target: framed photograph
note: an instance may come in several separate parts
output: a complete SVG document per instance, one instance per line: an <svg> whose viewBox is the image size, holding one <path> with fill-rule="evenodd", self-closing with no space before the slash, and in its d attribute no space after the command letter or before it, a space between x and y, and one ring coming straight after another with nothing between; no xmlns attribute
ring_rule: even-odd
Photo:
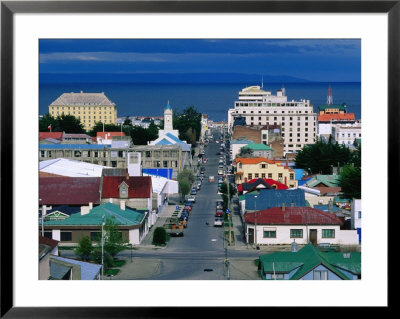
<svg viewBox="0 0 400 319"><path fill-rule="evenodd" d="M383 307L389 307L388 287L389 206L393 196L394 181L398 176L398 131L400 79L400 1L275 1L1 1L1 277L1 317L24 317L163 317L182 307L195 307L206 313L208 308L245 307ZM363 212L362 277L348 284L339 281L319 282L304 280L291 281L239 280L108 280L78 281L38 280L38 214L38 193L39 167L38 147L39 117L48 111L49 99L54 100L67 90L64 80L68 77L71 91L79 89L73 84L91 77L94 87L103 74L96 69L100 64L87 64L88 61L104 62L104 69L115 78L124 77L127 73L146 72L151 80L136 91L141 94L143 109L134 109L126 96L124 115L163 115L165 105L170 105L169 98L152 113L159 101L155 98L163 90L162 100L173 88L156 84L155 76L176 77L174 84L188 81L180 67L187 62L197 65L191 72L200 78L189 91L185 85L173 94L183 96L178 104L189 105L191 97L198 93L193 88L211 73L218 84L232 82L239 72L242 78L241 82L267 89L268 83L311 79L325 86L331 81L356 82L355 86L339 86L344 96L358 105L353 111L362 122L362 188ZM199 110L220 120L229 122L229 112L241 87L225 86L224 90L234 91L232 101L217 110L213 105L225 94L219 85L213 90L211 81L208 85L208 110ZM292 60L294 52L311 52L307 60ZM137 52L128 46L133 41L143 49ZM332 91L325 89L328 104L332 104ZM351 56L346 65L340 63L343 56ZM301 89L301 85L288 85L286 89ZM136 64L135 72L130 70L127 62ZM278 90L282 94L283 87L274 87L267 90ZM215 51L201 52L212 45ZM172 317L181 317L187 314L172 313ZM250 58L259 63L245 64ZM45 50L49 42L54 50ZM278 60L276 52L284 52ZM268 237L274 231L267 229ZM155 62L157 67L148 67Z"/></svg>

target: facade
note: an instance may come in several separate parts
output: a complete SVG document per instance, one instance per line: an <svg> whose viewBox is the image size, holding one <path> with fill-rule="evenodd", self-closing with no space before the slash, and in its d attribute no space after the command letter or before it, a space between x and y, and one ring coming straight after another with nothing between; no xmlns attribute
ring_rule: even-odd
<svg viewBox="0 0 400 319"><path fill-rule="evenodd" d="M39 145L39 161L61 158L76 160L110 167L121 168L127 168L130 154L135 153L140 153L140 157L142 168L173 168L173 174L172 178L176 178L177 174L182 171L185 167L192 167L191 149L187 144L177 143L172 145L135 145L129 148L114 148L109 145L99 144L92 144L88 145L78 144L59 144L55 145L43 144Z"/></svg>
<svg viewBox="0 0 400 319"><path fill-rule="evenodd" d="M111 145L114 137L124 137L127 135L123 132L97 132L96 137L97 144L100 144Z"/></svg>
<svg viewBox="0 0 400 319"><path fill-rule="evenodd" d="M261 157L257 158L236 158L234 165L236 167L235 178L235 182L237 185L242 183L247 182L253 179L262 178L272 179L277 181L291 188L297 188L297 182L295 178L295 174L294 170L282 165L278 162Z"/></svg>
<svg viewBox="0 0 400 319"><path fill-rule="evenodd" d="M148 211L142 210L133 210L128 207L120 206L110 203L106 203L95 207L81 208L81 213L76 213L55 219L44 217L44 228L45 236L58 241L64 245L73 244L77 244L82 237L87 236L93 241L97 240L100 231L103 218L104 215L106 220L109 218L114 219L118 224L118 228L121 233L122 239L131 244L140 244L141 241L148 232L149 228L147 219Z"/></svg>
<svg viewBox="0 0 400 319"><path fill-rule="evenodd" d="M173 135L177 138L179 137L179 131L173 129L173 112L169 102L168 100L168 103L165 109L164 110L164 128L163 130L159 130L158 135L159 133L159 138L168 133L172 134Z"/></svg>
<svg viewBox="0 0 400 319"><path fill-rule="evenodd" d="M250 140L239 140L235 139L230 142L230 158L232 162L240 152L241 148L249 144L254 143Z"/></svg>
<svg viewBox="0 0 400 319"><path fill-rule="evenodd" d="M39 275L38 279L41 280L48 280L50 277L50 256L53 255L58 255L58 241L48 238L41 236L39 236Z"/></svg>
<svg viewBox="0 0 400 319"><path fill-rule="evenodd" d="M326 114L318 115L318 136L323 136L327 138L329 138L332 133L332 128L337 125L341 125L354 124L356 120L355 121L355 117L354 113L344 113L339 114Z"/></svg>
<svg viewBox="0 0 400 319"><path fill-rule="evenodd" d="M347 107L345 103L344 103L340 105L329 104L325 105L321 105L318 107L319 113L319 115L330 114L343 114L347 113Z"/></svg>
<svg viewBox="0 0 400 319"><path fill-rule="evenodd" d="M284 90L279 90L276 95L272 95L270 91L265 91L258 86L251 86L245 88L239 92L239 99L234 102L234 108L228 109L228 127L232 131L232 125L236 116L246 117L246 125L252 126L281 125L281 135L284 140L284 152L295 152L301 149L304 145L315 143L317 131L317 116L309 100L292 101L288 101L287 97Z"/></svg>
<svg viewBox="0 0 400 319"><path fill-rule="evenodd" d="M358 238L356 230L342 230L343 222L334 214L325 212L309 207L288 207L284 206L279 207L275 207L268 209L244 214L246 237L246 242L251 244L264 245L274 245L285 244L289 245L294 242L301 245L307 244L310 242L314 245L339 245L343 246L352 245L358 245Z"/></svg>
<svg viewBox="0 0 400 319"><path fill-rule="evenodd" d="M69 258L57 256L50 256L50 280L100 280L101 265Z"/></svg>
<svg viewBox="0 0 400 319"><path fill-rule="evenodd" d="M270 147L262 143L258 144L254 143L250 143L242 147L242 149L249 149L253 151L253 156L256 157L262 157L270 159L273 159L274 155L273 149Z"/></svg>
<svg viewBox="0 0 400 319"><path fill-rule="evenodd" d="M357 280L361 279L361 252L350 252L346 253L338 252L324 252L310 244L307 244L298 251L286 252L276 252L269 254L259 256L259 269L262 280Z"/></svg>
<svg viewBox="0 0 400 319"><path fill-rule="evenodd" d="M356 230L358 234L359 239L359 243L361 243L361 222L362 216L361 203L361 199L352 199L351 204L351 229Z"/></svg>
<svg viewBox="0 0 400 319"><path fill-rule="evenodd" d="M100 122L107 124L116 124L117 116L117 109L116 104L112 102L105 96L104 92L100 93L85 93L82 91L79 93L64 93L49 105L49 114L54 117L61 116L62 114L67 115L71 115L79 119L83 125L85 130L88 131L94 127L95 123Z"/></svg>
<svg viewBox="0 0 400 319"><path fill-rule="evenodd" d="M338 143L339 144L349 146L354 144L354 143L357 139L361 139L361 123L359 122L355 122L354 124L340 125L339 124L332 127L332 137L333 141Z"/></svg>

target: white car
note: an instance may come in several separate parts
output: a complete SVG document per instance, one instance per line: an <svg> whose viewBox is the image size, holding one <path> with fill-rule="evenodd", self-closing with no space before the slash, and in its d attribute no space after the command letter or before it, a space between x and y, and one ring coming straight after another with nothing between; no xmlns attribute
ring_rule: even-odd
<svg viewBox="0 0 400 319"><path fill-rule="evenodd" d="M214 224L215 227L222 227L223 225L223 220L221 219L215 219Z"/></svg>
<svg viewBox="0 0 400 319"><path fill-rule="evenodd" d="M196 201L196 197L193 195L189 196L188 195L187 201L194 202Z"/></svg>

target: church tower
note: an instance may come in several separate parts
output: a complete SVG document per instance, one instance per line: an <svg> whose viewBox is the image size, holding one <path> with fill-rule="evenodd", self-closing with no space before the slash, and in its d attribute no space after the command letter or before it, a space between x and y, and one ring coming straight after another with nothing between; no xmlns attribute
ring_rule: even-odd
<svg viewBox="0 0 400 319"><path fill-rule="evenodd" d="M164 131L173 131L173 116L172 109L170 105L169 100L168 103L164 111Z"/></svg>

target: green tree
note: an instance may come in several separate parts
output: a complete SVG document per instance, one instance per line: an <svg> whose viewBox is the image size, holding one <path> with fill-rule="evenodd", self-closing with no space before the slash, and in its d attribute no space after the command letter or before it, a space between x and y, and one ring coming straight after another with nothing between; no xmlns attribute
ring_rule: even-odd
<svg viewBox="0 0 400 319"><path fill-rule="evenodd" d="M154 230L153 239L153 244L164 245L165 245L166 241L167 235L166 231L164 227L158 227Z"/></svg>
<svg viewBox="0 0 400 319"><path fill-rule="evenodd" d="M74 251L76 255L77 255L84 261L85 261L89 260L94 248L93 247L92 243L88 236L83 236L78 243L78 245Z"/></svg>
<svg viewBox="0 0 400 319"><path fill-rule="evenodd" d="M179 132L179 137L181 140L185 140L189 143L196 145L196 141L198 141L200 136L201 128L201 115L194 106L189 106L180 113L176 108L173 112L173 125L175 130L176 128Z"/></svg>
<svg viewBox="0 0 400 319"><path fill-rule="evenodd" d="M148 130L143 127L139 126L133 126L130 134L132 141L134 145L145 145L149 144L146 142L151 141L151 139Z"/></svg>
<svg viewBox="0 0 400 319"><path fill-rule="evenodd" d="M39 131L42 132L48 132L50 131L48 127L51 125L52 129L53 132L54 130L55 118L48 113L43 116L43 117L39 119Z"/></svg>
<svg viewBox="0 0 400 319"><path fill-rule="evenodd" d="M190 183L186 178L184 179L179 179L178 182L179 192L181 197L181 201L184 201L185 197L189 192L191 188L190 187Z"/></svg>
<svg viewBox="0 0 400 319"><path fill-rule="evenodd" d="M55 127L51 130L55 132L78 133L85 133L85 131L83 125L78 118L75 117L71 115L67 115L64 114L57 116L55 120L54 126Z"/></svg>
<svg viewBox="0 0 400 319"><path fill-rule="evenodd" d="M220 188L220 191L224 194L228 195L228 185L225 181L224 184L223 182ZM236 193L236 189L230 182L229 184L229 192L231 199Z"/></svg>
<svg viewBox="0 0 400 319"><path fill-rule="evenodd" d="M124 126L127 126L132 125L132 121L131 120L127 115L123 123Z"/></svg>
<svg viewBox="0 0 400 319"><path fill-rule="evenodd" d="M351 151L344 145L340 145L336 143L329 143L322 141L317 141L315 144L307 145L301 150L298 152L295 161L297 168L303 168L312 173L331 174L331 170L332 166L342 166L350 163L352 158Z"/></svg>
<svg viewBox="0 0 400 319"><path fill-rule="evenodd" d="M344 198L349 198L349 199L353 198L360 199L361 197L361 167L356 167L352 165L345 165L342 169L339 175L339 185L343 194Z"/></svg>
<svg viewBox="0 0 400 319"><path fill-rule="evenodd" d="M121 127L120 125L112 124L104 124L104 128L102 122L96 122L94 126L92 128L88 133L90 136L96 136L97 134L97 132L103 132L103 130L106 132L119 132L121 131Z"/></svg>
<svg viewBox="0 0 400 319"><path fill-rule="evenodd" d="M158 137L159 127L153 122L155 121L151 121L148 128L147 127L149 141L152 141L157 139Z"/></svg>
<svg viewBox="0 0 400 319"><path fill-rule="evenodd" d="M101 266L102 260L102 254L101 247L96 247L92 252L90 258L90 260L97 264L100 264ZM104 251L103 258L104 265L104 269L110 268L113 267L114 263L114 259L108 252Z"/></svg>
<svg viewBox="0 0 400 319"><path fill-rule="evenodd" d="M239 154L236 155L236 157L253 157L254 153L252 149L244 147L243 146L240 150Z"/></svg>
<svg viewBox="0 0 400 319"><path fill-rule="evenodd" d="M104 232L104 251L108 253L112 257L114 258L116 254L117 254L123 250L126 249L127 241L122 239L122 233L119 231L118 226L119 224L116 222L114 217L109 217L105 219ZM101 246L101 237L100 235L97 241L100 248Z"/></svg>

